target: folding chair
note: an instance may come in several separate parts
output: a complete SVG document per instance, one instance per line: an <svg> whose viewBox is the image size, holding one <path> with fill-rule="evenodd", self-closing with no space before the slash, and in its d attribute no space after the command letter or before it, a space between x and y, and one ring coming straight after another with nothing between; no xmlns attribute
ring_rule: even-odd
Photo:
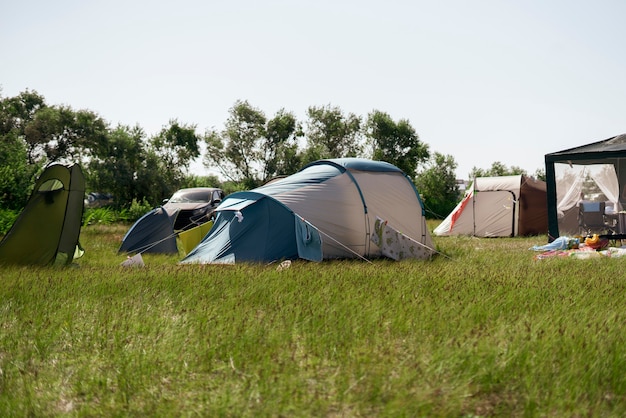
<svg viewBox="0 0 626 418"><path fill-rule="evenodd" d="M579 204L579 224L581 235L602 234L606 233L610 229L605 220L605 202L587 201L581 201Z"/></svg>

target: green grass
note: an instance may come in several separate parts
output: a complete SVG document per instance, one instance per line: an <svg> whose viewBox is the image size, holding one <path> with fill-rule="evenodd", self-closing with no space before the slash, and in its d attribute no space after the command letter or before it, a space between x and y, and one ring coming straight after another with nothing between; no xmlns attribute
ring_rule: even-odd
<svg viewBox="0 0 626 418"><path fill-rule="evenodd" d="M443 255L431 261L336 261L320 263L294 262L289 270L277 271L275 264L222 266L177 265L178 257L144 255L145 268L121 268L124 257L115 253L128 226L96 225L84 227L80 240L87 251L76 267L64 269L12 267L0 269L0 416L342 416L626 416L626 382L625 279L622 273L626 259L534 259L530 246L547 242L545 237L499 239L433 238Z"/></svg>

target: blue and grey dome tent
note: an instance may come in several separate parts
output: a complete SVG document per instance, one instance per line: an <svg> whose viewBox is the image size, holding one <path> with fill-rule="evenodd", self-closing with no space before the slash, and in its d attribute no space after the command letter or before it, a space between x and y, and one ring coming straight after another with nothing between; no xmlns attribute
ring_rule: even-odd
<svg viewBox="0 0 626 418"><path fill-rule="evenodd" d="M217 215L213 227L200 243L180 263L203 263L268 262L300 258L317 261L334 258L370 258L386 254L380 239L380 225L390 228L411 244L398 258L429 258L434 252L420 197L413 183L400 169L389 163L353 158L315 161L297 173L252 190L230 194L216 209Z"/></svg>

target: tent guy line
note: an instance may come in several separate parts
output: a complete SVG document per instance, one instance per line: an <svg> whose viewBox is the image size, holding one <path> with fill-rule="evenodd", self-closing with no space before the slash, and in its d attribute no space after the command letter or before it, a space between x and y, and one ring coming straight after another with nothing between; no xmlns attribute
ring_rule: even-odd
<svg viewBox="0 0 626 418"><path fill-rule="evenodd" d="M329 238L340 246L344 248L349 252L353 254L359 258L371 264L372 264L372 261L361 255L356 252L347 246L323 231L318 228L318 230L320 234ZM314 227L316 227L310 223L300 216L296 214L301 220L309 224Z"/></svg>

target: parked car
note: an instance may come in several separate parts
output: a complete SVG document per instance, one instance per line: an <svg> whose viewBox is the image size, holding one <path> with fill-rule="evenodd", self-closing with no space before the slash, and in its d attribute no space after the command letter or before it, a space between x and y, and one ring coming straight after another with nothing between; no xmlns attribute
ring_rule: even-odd
<svg viewBox="0 0 626 418"><path fill-rule="evenodd" d="M185 230L209 221L213 215L214 210L225 197L224 192L218 188L198 187L196 188L187 188L176 191L169 199L165 199L163 207L170 214L177 213L174 226L174 230Z"/></svg>
<svg viewBox="0 0 626 418"><path fill-rule="evenodd" d="M84 203L85 208L98 208L113 205L114 201L113 195L106 193L91 192L85 196Z"/></svg>

